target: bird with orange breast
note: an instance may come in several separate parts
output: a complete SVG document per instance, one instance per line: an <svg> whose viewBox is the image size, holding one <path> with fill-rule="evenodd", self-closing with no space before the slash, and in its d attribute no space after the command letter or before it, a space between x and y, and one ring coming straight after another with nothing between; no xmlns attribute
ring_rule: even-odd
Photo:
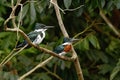
<svg viewBox="0 0 120 80"><path fill-rule="evenodd" d="M71 44L75 41L79 40L77 39L64 37L63 39L63 43L55 48L53 51L58 54L60 55L64 55L69 52L70 52L72 48Z"/></svg>

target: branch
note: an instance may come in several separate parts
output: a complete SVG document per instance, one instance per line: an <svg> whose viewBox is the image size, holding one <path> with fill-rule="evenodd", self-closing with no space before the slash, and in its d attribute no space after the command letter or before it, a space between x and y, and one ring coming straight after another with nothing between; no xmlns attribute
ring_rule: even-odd
<svg viewBox="0 0 120 80"><path fill-rule="evenodd" d="M17 9L18 5L20 4L21 0L17 0L17 2L15 6L13 4L13 0L12 1L12 5L11 3L12 7L12 11L10 15L4 23L5 26L9 20L12 19L14 20L12 20L13 22L13 26L16 27L15 21L14 17L15 18L14 14L16 9Z"/></svg>
<svg viewBox="0 0 120 80"><path fill-rule="evenodd" d="M8 54L10 55L8 55L4 58L0 64L0 67L2 67L4 62L12 55L15 50L14 49Z"/></svg>
<svg viewBox="0 0 120 80"><path fill-rule="evenodd" d="M52 2L52 3L54 6L56 14L60 28L62 32L65 37L69 37L68 33L66 31L65 27L63 23L59 9L57 5L58 5L57 2L57 0L53 0L49 1ZM53 3L54 3L55 4L53 4Z"/></svg>
<svg viewBox="0 0 120 80"><path fill-rule="evenodd" d="M5 27L6 29L5 30L7 31L18 32L27 40L28 44L41 51L45 51L47 53L51 55L53 55L53 56L47 59L41 63L40 63L35 67L29 71L19 78L19 80L21 80L32 73L33 72L40 67L41 67L48 63L53 57L54 56L59 58L63 60L74 61L72 60L74 59L63 56L58 55L58 54L51 51L42 47L40 47L36 45L34 45L28 37L23 31L18 28L11 28ZM5 60L8 62L11 58L17 54L16 52L16 54L9 58L9 60Z"/></svg>
<svg viewBox="0 0 120 80"><path fill-rule="evenodd" d="M116 30L118 29L115 29L115 28L112 24L107 18L103 12L104 11L100 10L100 15L108 25L118 37L120 37L120 33Z"/></svg>
<svg viewBox="0 0 120 80"><path fill-rule="evenodd" d="M13 28L7 28L6 26L6 31L18 32L17 31L25 38L26 41L27 39L28 44L41 51L45 51L47 53L51 55L59 58L63 60L72 61L74 60L71 58L70 58L63 56L58 55L58 54L51 51L45 48L41 47L38 46L33 44L26 34L21 30L17 28L16 28L11 29Z"/></svg>
<svg viewBox="0 0 120 80"><path fill-rule="evenodd" d="M59 9L56 5L58 5L57 2L57 0L51 0L51 2L55 3L53 4L55 9L56 14L60 28L64 36L65 37L69 37L68 33L67 32L63 23ZM78 77L78 80L84 80L82 72L79 61L78 57L72 45L72 50L73 56L72 54L72 59L76 59L74 61L74 63Z"/></svg>
<svg viewBox="0 0 120 80"><path fill-rule="evenodd" d="M37 69L45 65L51 60L55 57L52 56L50 57L41 63L40 63L35 67L31 70L20 77L18 80L22 80L23 79L27 76L29 75Z"/></svg>
<svg viewBox="0 0 120 80"><path fill-rule="evenodd" d="M23 49L25 49L28 45L26 45L20 49L19 51L17 51L17 52L13 53L14 50L1 62L0 67L2 67L16 55L21 52ZM14 54L12 55L12 54ZM9 57L9 58L8 57ZM8 58L8 59L7 58ZM6 60L7 59L7 60Z"/></svg>

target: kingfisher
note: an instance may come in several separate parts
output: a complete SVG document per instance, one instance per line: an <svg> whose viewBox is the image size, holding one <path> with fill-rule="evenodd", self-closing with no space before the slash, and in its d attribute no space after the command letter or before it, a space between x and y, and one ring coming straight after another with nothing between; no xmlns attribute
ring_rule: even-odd
<svg viewBox="0 0 120 80"><path fill-rule="evenodd" d="M55 48L53 51L54 52L60 55L64 55L68 52L71 51L72 47L71 44L75 41L80 40L78 39L70 38L64 37L63 39L63 43Z"/></svg>
<svg viewBox="0 0 120 80"><path fill-rule="evenodd" d="M32 42L33 44L38 45L42 42L45 37L45 31L49 28L53 28L55 26L47 26L43 24L39 23L36 23L35 26L35 30L27 34L27 35ZM16 46L16 48L20 48L26 46L24 45L28 44L26 40L22 40L24 41L20 44Z"/></svg>

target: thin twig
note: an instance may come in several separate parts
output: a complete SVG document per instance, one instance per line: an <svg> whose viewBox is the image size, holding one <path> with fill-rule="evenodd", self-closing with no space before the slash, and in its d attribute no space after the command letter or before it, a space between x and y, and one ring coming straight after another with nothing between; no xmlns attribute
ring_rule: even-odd
<svg viewBox="0 0 120 80"><path fill-rule="evenodd" d="M13 49L10 53L10 54L5 57L0 64L0 67L2 67L2 64L12 55L15 50Z"/></svg>
<svg viewBox="0 0 120 80"><path fill-rule="evenodd" d="M64 36L65 37L69 37L69 36L66 30L62 20L60 12L58 7L55 6L57 5L58 5L57 2L57 0L53 0L51 1L55 3L53 4L55 9L56 14L60 28ZM78 77L78 80L84 80L82 72L80 65L80 63L77 55L72 45L72 53L73 53L72 57L74 60L75 58L74 63ZM55 4L56 4L56 5L55 5Z"/></svg>
<svg viewBox="0 0 120 80"><path fill-rule="evenodd" d="M12 3L12 9L11 16L14 16L14 18L12 18L12 23L14 28L18 26L16 25L15 20L15 12L16 8L18 5L14 7L14 3L13 2L15 1L12 0L12 1L11 5Z"/></svg>
<svg viewBox="0 0 120 80"><path fill-rule="evenodd" d="M57 75L57 74L50 71L50 70L43 66L42 68L48 72L48 74L50 74L57 78L59 80L64 80L62 78Z"/></svg>
<svg viewBox="0 0 120 80"><path fill-rule="evenodd" d="M50 2L51 3L57 7L58 8L60 9L58 10L60 10L65 14L64 10L59 7L58 5L59 4L54 3L54 1L52 0L50 0ZM49 8L51 5L52 4L50 4Z"/></svg>
<svg viewBox="0 0 120 80"><path fill-rule="evenodd" d="M16 55L19 53L29 45L26 45L23 47L18 51L14 53L12 53L14 54L10 56L5 62L0 65L3 66L9 61Z"/></svg>
<svg viewBox="0 0 120 80"><path fill-rule="evenodd" d="M72 9L64 9L64 11L74 11L79 9L85 5L80 5L79 7Z"/></svg>
<svg viewBox="0 0 120 80"><path fill-rule="evenodd" d="M19 78L18 80L22 80L23 79L29 75L37 69L45 65L51 60L55 57L52 56L50 57L41 63L40 63L35 67L31 70L26 73Z"/></svg>
<svg viewBox="0 0 120 80"><path fill-rule="evenodd" d="M22 4L19 4L21 8L20 9L20 14L18 23L17 28L19 28L22 23L22 18L23 6ZM17 40L19 40L18 30L17 33Z"/></svg>
<svg viewBox="0 0 120 80"><path fill-rule="evenodd" d="M18 32L17 31L20 33L21 33L22 36L27 40L28 44L32 46L41 51L45 51L47 53L51 55L54 55L52 57L54 56L57 57L64 60L73 61L73 60L74 59L63 56L61 56L49 50L38 46L33 44L26 34L21 30L19 28L15 28L11 29L13 28L7 28L6 26L6 31ZM32 73L33 72L40 67L48 63L52 58L50 56L50 58L47 59L43 62L39 64L28 72L26 73L17 80L21 80Z"/></svg>
<svg viewBox="0 0 120 80"><path fill-rule="evenodd" d="M16 27L15 20L14 21L15 16L14 15L15 11L19 4L20 4L21 0L17 0L17 2L15 6L13 4L14 1L12 0L12 4L11 2L12 7L12 11L10 15L4 23L4 25L6 25L8 21L12 19L14 24L12 25L15 27Z"/></svg>
<svg viewBox="0 0 120 80"><path fill-rule="evenodd" d="M17 30L20 34L21 33L22 36L27 40L28 44L32 46L41 51L46 51L44 52L51 54L52 55L54 55L43 62L39 64L34 68L19 78L19 80L23 79L24 78L40 67L41 67L48 63L53 57L54 56L55 56L61 59L65 60L69 60L70 61L74 59L72 59L74 56L75 62L73 62L77 65L75 65L77 69L76 68L77 72L78 76L79 74L78 78L80 79L81 77L81 80L82 80L84 79L80 76L82 76L82 72L80 68L80 64L76 53L74 50L74 48L72 49L73 53L73 54L72 58L68 58L63 56L61 56L49 50L38 46L33 44L24 32L18 28L17 27L15 23L15 21L14 17L15 19L14 15L15 11L19 4L20 4L21 0L17 0L17 1L16 5L11 9L13 9L9 17L5 22L4 24L5 26L7 22L11 19L12 19L14 28L13 29L11 28L7 28L6 26L6 31L10 31L14 32L15 31L16 32ZM56 0L50 0L54 3L51 4L55 4L54 5L56 12L59 24L62 31L65 37L69 37L68 33L67 33L63 23L62 20L61 15L59 9L60 9L58 5Z"/></svg>
<svg viewBox="0 0 120 80"><path fill-rule="evenodd" d="M119 30L118 32L116 28L115 30L115 28L109 20L105 15L101 9L100 11L100 15L108 25L119 38L120 36Z"/></svg>
<svg viewBox="0 0 120 80"><path fill-rule="evenodd" d="M18 29L20 26L22 21L22 17L23 13L22 15L23 10L23 6L24 5L20 4L20 8L21 6L20 10L20 14L18 24Z"/></svg>
<svg viewBox="0 0 120 80"><path fill-rule="evenodd" d="M14 29L10 28L7 28L6 26L6 31L8 31L17 32L17 31L27 40L28 44L41 51L45 51L46 53L59 58L65 60L69 61L73 61L74 60L68 57L62 56L61 56L55 53L54 52L42 47L40 47L36 45L34 45L25 33L21 30L17 28L12 28Z"/></svg>
<svg viewBox="0 0 120 80"><path fill-rule="evenodd" d="M86 28L84 28L86 29L81 32L75 35L73 38L75 38L84 33L94 25L96 20L94 20L91 25Z"/></svg>
<svg viewBox="0 0 120 80"><path fill-rule="evenodd" d="M63 23L59 9L56 5L58 5L56 0L51 0L51 2L55 4L53 4L55 9L55 10L58 21L60 28L62 32L65 37L69 37L68 33L66 31L65 27Z"/></svg>

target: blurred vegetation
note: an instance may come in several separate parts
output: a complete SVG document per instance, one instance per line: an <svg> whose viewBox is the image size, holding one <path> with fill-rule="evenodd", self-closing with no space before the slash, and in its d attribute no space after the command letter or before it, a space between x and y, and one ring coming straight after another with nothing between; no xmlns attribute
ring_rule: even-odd
<svg viewBox="0 0 120 80"><path fill-rule="evenodd" d="M120 42L119 37L114 34L114 33L104 21L99 14L100 10L103 10L105 14L118 31L120 31L120 0L58 0L59 7L66 11L64 15L61 11L63 21L70 37L74 37L75 36L81 40L74 44L75 49L79 57L84 77L85 80L119 80L120 78ZM62 41L63 36L59 28L59 27L56 16L53 6L49 7L50 3L49 0L29 0L31 1L22 0L21 3L22 5L23 3L22 12L20 12L21 8L20 5L15 12L16 20L17 24L20 18L20 13L22 13L22 18L21 22L22 24L20 27L26 34L34 29L34 25L36 22L43 23L47 25L51 25L56 27L53 29L49 29L46 33L46 37L43 42L39 45L51 50L56 46L59 45ZM23 50L23 51L6 64L0 72L0 79L3 80L15 80L22 75L31 69L40 62L41 62L49 57L50 55L44 53L37 50L32 47L33 48ZM75 69L72 62L64 61L60 60L57 64L53 59L51 62L44 67L37 70L29 76L23 80L55 80L59 79L54 74L58 75L58 76L64 80L77 80L77 77ZM4 22L9 16L11 12L11 1L9 0L0 0L0 62L10 53L15 46L17 40L22 41L23 37L19 35L18 39L17 36L15 32L6 32L5 33L3 24ZM8 25L9 27L13 27L12 21L9 21ZM15 5L17 0L13 0ZM79 6L84 5L81 7ZM76 10L71 10L74 9Z"/></svg>

